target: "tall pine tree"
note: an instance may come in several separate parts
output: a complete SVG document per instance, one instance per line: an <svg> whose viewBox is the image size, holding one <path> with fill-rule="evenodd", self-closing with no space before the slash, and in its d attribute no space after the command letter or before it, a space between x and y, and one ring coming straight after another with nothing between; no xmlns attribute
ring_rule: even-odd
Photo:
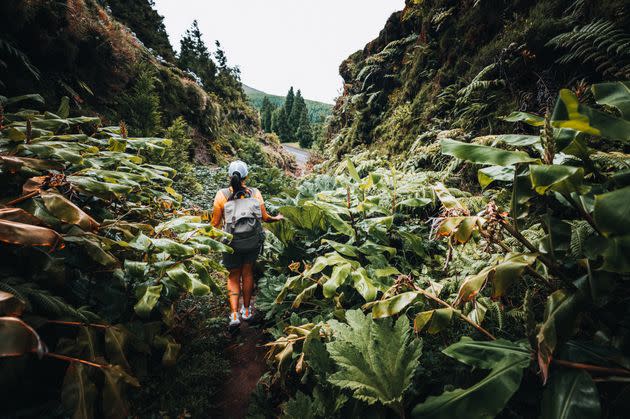
<svg viewBox="0 0 630 419"><path fill-rule="evenodd" d="M272 132L272 115L275 107L268 98L266 95L263 100L260 113L261 115L261 126L265 132Z"/></svg>
<svg viewBox="0 0 630 419"><path fill-rule="evenodd" d="M291 86L289 90L285 99L285 102L284 107L287 118L291 115L292 110L295 98L294 90L292 86Z"/></svg>
<svg viewBox="0 0 630 419"><path fill-rule="evenodd" d="M154 0L106 0L101 2L110 6L112 13L115 18L131 28L141 41L167 61L173 63L175 62L175 54L169 40L162 16L155 10Z"/></svg>
<svg viewBox="0 0 630 419"><path fill-rule="evenodd" d="M310 119L305 105L300 117L300 122L295 135L299 144L303 148L310 148L312 144L314 139L312 129L310 123Z"/></svg>
<svg viewBox="0 0 630 419"><path fill-rule="evenodd" d="M178 64L180 68L191 71L197 75L206 90L211 91L215 91L215 80L217 71L217 67L212 59L211 55L202 38L202 34L199 28L197 20L194 20L190 28L185 33L180 42L180 52L178 60Z"/></svg>
<svg viewBox="0 0 630 419"><path fill-rule="evenodd" d="M294 100L291 113L288 116L288 124L291 130L293 135L296 139L297 132L300 126L302 115L305 112L307 112L306 105L300 90L298 90Z"/></svg>
<svg viewBox="0 0 630 419"><path fill-rule="evenodd" d="M282 142L287 142L291 141L291 132L287 123L287 117L285 107L281 107L274 112L272 118L272 129L280 138Z"/></svg>

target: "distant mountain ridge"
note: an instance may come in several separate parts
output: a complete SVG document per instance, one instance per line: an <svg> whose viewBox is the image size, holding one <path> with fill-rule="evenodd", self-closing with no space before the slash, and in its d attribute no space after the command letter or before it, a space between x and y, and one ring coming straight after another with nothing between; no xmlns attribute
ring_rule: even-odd
<svg viewBox="0 0 630 419"><path fill-rule="evenodd" d="M242 83L243 90L252 105L259 110L261 109L263 100L265 96L276 106L278 107L283 105L285 100L284 96L269 94L246 85ZM312 123L319 123L324 121L327 116L331 115L332 111L334 105L322 102L306 99L305 98L306 105L309 113L309 117Z"/></svg>

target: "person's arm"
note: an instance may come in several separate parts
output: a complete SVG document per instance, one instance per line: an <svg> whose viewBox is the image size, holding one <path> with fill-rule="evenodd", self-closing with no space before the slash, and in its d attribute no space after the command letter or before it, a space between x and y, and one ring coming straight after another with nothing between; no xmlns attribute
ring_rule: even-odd
<svg viewBox="0 0 630 419"><path fill-rule="evenodd" d="M256 189L255 197L260 203L261 210L263 223L264 222L268 222L267 223L279 221L283 219L284 219L284 217L281 213L275 216L271 216L267 211L265 205L264 200L260 192Z"/></svg>
<svg viewBox="0 0 630 419"><path fill-rule="evenodd" d="M216 195L214 201L212 215L211 219L211 223L215 228L219 228L222 226L223 218L223 210L225 202L227 201L223 193L219 190Z"/></svg>

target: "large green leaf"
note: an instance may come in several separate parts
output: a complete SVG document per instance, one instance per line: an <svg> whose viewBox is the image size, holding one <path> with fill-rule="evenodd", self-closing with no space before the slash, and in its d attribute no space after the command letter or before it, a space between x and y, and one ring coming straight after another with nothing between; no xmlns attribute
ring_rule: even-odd
<svg viewBox="0 0 630 419"><path fill-rule="evenodd" d="M565 194L569 194L582 191L582 183L584 176L584 170L581 168L563 165L530 165L530 173L532 184L537 193L543 195L548 191L555 191Z"/></svg>
<svg viewBox="0 0 630 419"><path fill-rule="evenodd" d="M296 233L295 227L289 222L282 220L283 221L273 223L269 223L265 224L265 228L272 232L284 245L287 245L293 241Z"/></svg>
<svg viewBox="0 0 630 419"><path fill-rule="evenodd" d="M126 387L129 385L136 387L140 386L139 382L133 377L128 374L118 366L110 366L112 367L102 369L104 376L102 399L103 413L105 418L125 418L130 416L129 407L126 397Z"/></svg>
<svg viewBox="0 0 630 419"><path fill-rule="evenodd" d="M351 271L349 275L354 287L361 296L368 302L373 301L376 297L377 293L377 289L370 278L366 270L362 267L358 268L358 269Z"/></svg>
<svg viewBox="0 0 630 419"><path fill-rule="evenodd" d="M151 243L156 249L160 251L165 252L172 256L183 257L187 257L191 256L195 254L195 249L192 247L167 238L160 238L156 239L151 239Z"/></svg>
<svg viewBox="0 0 630 419"><path fill-rule="evenodd" d="M121 325L108 327L105 331L105 349L108 359L111 363L119 365L123 367L128 371L131 371L131 367L127 359L125 352L126 351L129 332Z"/></svg>
<svg viewBox="0 0 630 419"><path fill-rule="evenodd" d="M467 276L461 284L458 293L456 303L470 301L475 298L488 282L493 284L493 298L501 297L513 283L517 281L521 276L525 268L532 265L536 259L536 254L515 254L507 256L503 261L491 266L482 269L478 274Z"/></svg>
<svg viewBox="0 0 630 419"><path fill-rule="evenodd" d="M495 181L500 181L509 182L513 181L515 170L512 166L490 166L479 169L477 175L478 177L478 181L483 189L484 189L488 186Z"/></svg>
<svg viewBox="0 0 630 419"><path fill-rule="evenodd" d="M44 98L39 94L27 94L25 95L17 96L6 98L2 101L2 106L9 106L18 103L26 101L31 101L36 102L40 104L44 104L45 102Z"/></svg>
<svg viewBox="0 0 630 419"><path fill-rule="evenodd" d="M321 212L326 224L331 226L339 233L352 237L355 233L351 225L345 221L341 216L341 214L348 214L347 208L343 208L320 201L308 201L303 208L318 208Z"/></svg>
<svg viewBox="0 0 630 419"><path fill-rule="evenodd" d="M344 283L350 273L352 269L351 264L345 264L343 265L338 265L334 267L331 276L324 282L323 287L323 293L326 298L332 298L335 294L336 290Z"/></svg>
<svg viewBox="0 0 630 419"><path fill-rule="evenodd" d="M570 419L574 418L593 419L597 419L601 417L601 413L599 393L593 380L587 372L579 370L571 370L559 369L553 373L543 395L541 415L542 419Z"/></svg>
<svg viewBox="0 0 630 419"><path fill-rule="evenodd" d="M616 117L600 111L598 111L580 103L575 93L567 89L562 89L552 115L552 123L554 127L563 128L567 128L593 135L600 136L613 140L619 140L625 142L630 141L630 121Z"/></svg>
<svg viewBox="0 0 630 419"><path fill-rule="evenodd" d="M627 81L623 82L613 82L596 84L592 85L591 90L595 99L598 104L610 106L617 108L625 119L630 121L630 82Z"/></svg>
<svg viewBox="0 0 630 419"><path fill-rule="evenodd" d="M417 315L414 320L414 330L418 333L425 330L430 334L438 333L450 325L454 310L450 308L441 308L422 312Z"/></svg>
<svg viewBox="0 0 630 419"><path fill-rule="evenodd" d="M295 395L295 396L282 405L284 414L279 418L284 419L293 419L297 418L304 419L315 419L320 417L316 412L323 410L323 407L319 405L310 397L299 391Z"/></svg>
<svg viewBox="0 0 630 419"><path fill-rule="evenodd" d="M69 365L66 372L61 393L61 399L65 408L72 413L72 419L90 419L94 417L94 405L98 394L97 387L88 376L88 372L91 367L80 363L71 362Z"/></svg>
<svg viewBox="0 0 630 419"><path fill-rule="evenodd" d="M595 196L594 217L595 223L603 234L608 237L630 235L630 186L614 191Z"/></svg>
<svg viewBox="0 0 630 419"><path fill-rule="evenodd" d="M544 118L536 115L520 111L516 111L505 117L500 118L508 122L523 122L533 126L540 126L544 125Z"/></svg>
<svg viewBox="0 0 630 419"><path fill-rule="evenodd" d="M299 308L302 303L306 300L310 299L315 293L319 286L318 282L313 284L305 288L297 295L292 304L292 308Z"/></svg>
<svg viewBox="0 0 630 419"><path fill-rule="evenodd" d="M299 228L307 230L317 230L326 231L326 226L325 219L321 209L319 207L311 206L284 206L279 208L279 212L283 214L286 218L288 220Z"/></svg>
<svg viewBox="0 0 630 419"><path fill-rule="evenodd" d="M53 216L66 223L77 225L87 232L98 228L99 224L91 217L80 208L62 195L58 193L50 191L42 191L40 194L46 208Z"/></svg>
<svg viewBox="0 0 630 419"><path fill-rule="evenodd" d="M50 170L61 170L64 166L58 162L47 160L15 156L4 156L0 155L0 164L9 172L14 173L25 167L41 171Z"/></svg>
<svg viewBox="0 0 630 419"><path fill-rule="evenodd" d="M392 316L398 314L413 302L417 298L418 294L417 292L410 291L391 297L368 304L365 305L364 308L372 308L372 318L380 318Z"/></svg>
<svg viewBox="0 0 630 419"><path fill-rule="evenodd" d="M76 235L68 235L63 238L68 243L70 243L82 247L87 255L93 260L105 267L117 267L119 264L119 260L104 248L103 242L106 239L93 233L85 233L79 230L82 234Z"/></svg>
<svg viewBox="0 0 630 419"><path fill-rule="evenodd" d="M451 194L446 186L438 182L433 188L435 193L442 204L445 208L450 209L457 208L462 209L465 207Z"/></svg>
<svg viewBox="0 0 630 419"><path fill-rule="evenodd" d="M530 145L540 144L540 136L529 135L515 134L505 134L503 135L498 135L495 137L497 141L513 146L532 146Z"/></svg>
<svg viewBox="0 0 630 419"><path fill-rule="evenodd" d="M351 310L346 312L347 325L333 320L329 322L335 339L326 345L328 352L340 369L329 377L329 382L352 392L353 397L371 404L379 402L394 409L399 415L403 413L402 396L410 384L415 370L418 364L421 351L421 342L414 337L406 317L402 316L393 325L391 319L374 320L364 314L359 310Z"/></svg>
<svg viewBox="0 0 630 419"><path fill-rule="evenodd" d="M517 163L532 162L537 160L531 157L526 153L521 151L509 151L493 147L482 145L465 143L449 139L445 139L441 141L442 153L448 155L467 161L480 164L484 164L504 166L512 165Z"/></svg>
<svg viewBox="0 0 630 419"><path fill-rule="evenodd" d="M630 259L628 256L630 253L630 235L610 238L606 249L603 253L604 262L602 269L610 272L625 273L630 273Z"/></svg>
<svg viewBox="0 0 630 419"><path fill-rule="evenodd" d="M105 199L121 198L130 193L133 189L132 187L120 184L103 182L88 177L78 176L68 176L67 180L75 186L80 191L86 194L96 196Z"/></svg>
<svg viewBox="0 0 630 419"><path fill-rule="evenodd" d="M532 353L530 345L525 340L514 342L503 339L499 339L491 341L476 341L469 337L462 337L460 341L450 346L443 351L445 354L462 362L470 366L485 369L489 369L494 368L495 364L500 362L508 358L514 358L523 363L524 367L528 366L532 357Z"/></svg>
<svg viewBox="0 0 630 419"><path fill-rule="evenodd" d="M330 245L334 250L343 255L349 257L355 257L355 258L359 257L359 249L355 246L347 244L340 243L332 240L323 239L321 243Z"/></svg>
<svg viewBox="0 0 630 419"><path fill-rule="evenodd" d="M447 217L441 220L438 225L436 230L435 235L439 237L453 237L458 243L467 243L472 236L473 232L479 230L485 222L485 218L478 216L457 216L453 217Z"/></svg>
<svg viewBox="0 0 630 419"><path fill-rule="evenodd" d="M361 179L358 173L356 168L350 159L351 158L347 158L346 161L347 168L350 175L356 182L360 182Z"/></svg>
<svg viewBox="0 0 630 419"><path fill-rule="evenodd" d="M433 202L433 199L429 198L420 198L414 197L412 198L408 198L404 200L397 203L397 206L414 208L423 207Z"/></svg>
<svg viewBox="0 0 630 419"><path fill-rule="evenodd" d="M196 296L205 295L210 292L209 286L200 281L196 275L188 272L185 268L184 264L181 263L167 270L166 273L170 279L171 279L181 287Z"/></svg>
<svg viewBox="0 0 630 419"><path fill-rule="evenodd" d="M491 369L490 373L483 379L469 388L447 391L438 396L429 396L423 404L418 404L413 410L413 416L419 418L488 418L495 417L504 407L519 387L523 374L523 370L529 366L531 354L526 342L511 342L502 339L490 342L477 342L467 337L463 337L460 341L446 348L443 352L447 355L474 367L486 369Z"/></svg>
<svg viewBox="0 0 630 419"><path fill-rule="evenodd" d="M142 318L148 318L152 310L155 306L159 300L163 285L159 285L151 286L146 287L143 292L140 298L134 307L134 311Z"/></svg>
<svg viewBox="0 0 630 419"><path fill-rule="evenodd" d="M547 381L549 365L556 347L564 340L571 336L574 330L577 315L582 307L583 299L583 295L578 292L559 289L551 294L547 299L544 315L544 319L537 335L538 349L538 361L543 377L543 381Z"/></svg>
<svg viewBox="0 0 630 419"><path fill-rule="evenodd" d="M223 288L216 283L215 279L211 276L206 258L201 257L198 259L192 259L191 264L195 270L201 282L206 285L209 286L211 291L216 294L221 294Z"/></svg>
<svg viewBox="0 0 630 419"><path fill-rule="evenodd" d="M360 246L359 249L360 252L368 256L381 255L385 255L386 253L390 257L394 256L397 252L396 248L375 243L369 240L368 240Z"/></svg>

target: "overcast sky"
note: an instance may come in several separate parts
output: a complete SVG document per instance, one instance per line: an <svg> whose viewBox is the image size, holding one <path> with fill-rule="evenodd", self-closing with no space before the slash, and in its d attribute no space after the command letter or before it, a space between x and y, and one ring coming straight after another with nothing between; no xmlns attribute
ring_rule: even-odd
<svg viewBox="0 0 630 419"><path fill-rule="evenodd" d="M332 103L341 90L342 82L338 72L339 64L348 56L376 37L390 15L404 7L404 0L155 0L156 9L162 15L172 44L178 51L180 37L196 18L207 45L214 47L214 40L219 39L231 65L238 65L241 69L243 83L268 93L284 95L291 85L301 89L306 98Z"/></svg>

